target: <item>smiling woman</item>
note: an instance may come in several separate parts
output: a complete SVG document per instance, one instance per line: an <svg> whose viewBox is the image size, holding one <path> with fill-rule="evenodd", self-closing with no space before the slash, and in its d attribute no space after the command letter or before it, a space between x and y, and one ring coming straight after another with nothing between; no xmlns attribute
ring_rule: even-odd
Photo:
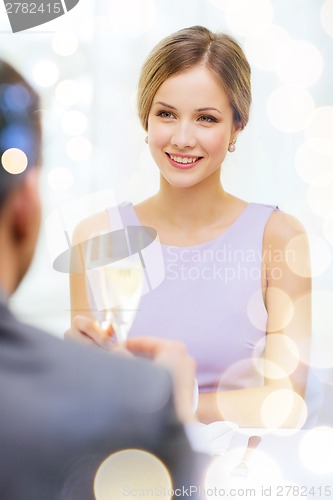
<svg viewBox="0 0 333 500"><path fill-rule="evenodd" d="M198 415L205 423L226 418L246 427L274 426L276 421L278 395L288 393L288 406L277 426L302 426L306 415L303 399L306 389L310 331L310 279L307 240L302 227L296 219L271 206L245 201L225 191L221 183L221 167L228 153L234 153L236 140L248 121L251 100L250 67L239 44L228 35L211 32L200 25L178 31L162 40L152 52L144 64L139 82L138 107L141 122L148 135L147 142L160 174L160 188L156 194L136 206L126 202L118 207L124 226L149 226L157 229L163 255L165 278L159 286L142 297L140 308L130 333L133 337L141 334L182 340L197 363L197 376L200 393ZM107 337L108 332L77 331L75 316L78 311L93 316L93 307L86 291L86 277L83 271L71 275L71 290L73 326L68 335L84 338L90 337L99 344L98 334ZM114 212L111 208L98 218L98 223L104 232L114 229ZM290 258L288 243L296 237L303 241ZM84 221L79 228L81 241L93 235ZM295 272L294 261L300 262L302 269Z"/></svg>

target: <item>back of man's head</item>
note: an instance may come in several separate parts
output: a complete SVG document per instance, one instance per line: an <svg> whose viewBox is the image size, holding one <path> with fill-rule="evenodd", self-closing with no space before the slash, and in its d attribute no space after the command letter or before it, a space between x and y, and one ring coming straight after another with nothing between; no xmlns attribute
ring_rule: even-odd
<svg viewBox="0 0 333 500"><path fill-rule="evenodd" d="M29 84L12 66L0 59L0 211L7 197L13 188L20 183L29 169L40 164L41 136L41 131L39 111L39 97Z"/></svg>

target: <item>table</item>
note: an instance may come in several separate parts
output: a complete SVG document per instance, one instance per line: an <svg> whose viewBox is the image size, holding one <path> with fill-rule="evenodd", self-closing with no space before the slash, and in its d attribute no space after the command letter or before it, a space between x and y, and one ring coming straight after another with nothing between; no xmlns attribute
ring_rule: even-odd
<svg viewBox="0 0 333 500"><path fill-rule="evenodd" d="M327 427L308 430L285 430L237 429L232 436L228 450L220 451L207 470L203 494L208 498L257 498L273 500L307 499L316 500L333 499L333 429ZM248 441L250 436L258 436L262 439L254 450L248 449Z"/></svg>

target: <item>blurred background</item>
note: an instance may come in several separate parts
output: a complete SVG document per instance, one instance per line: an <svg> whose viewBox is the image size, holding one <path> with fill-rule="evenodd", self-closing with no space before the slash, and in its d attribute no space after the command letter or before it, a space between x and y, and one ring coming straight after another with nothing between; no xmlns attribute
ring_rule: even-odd
<svg viewBox="0 0 333 500"><path fill-rule="evenodd" d="M12 34L3 3L0 12L0 55L16 66L41 94L43 102L44 158L41 186L45 223L52 214L59 214L67 204L107 189L117 202L128 200L138 202L158 190L158 172L150 157L136 113L136 90L140 67L151 49L161 38L181 28L196 24L231 34L241 43L252 67L253 102L250 123L238 139L236 153L229 155L223 166L223 182L226 190L247 200L273 204L298 217L307 229L310 240L313 275L314 334L319 347L314 356L317 379L325 381L326 398L333 398L333 265L332 261L333 239L333 0L137 0L80 0L79 4L67 14L53 21L29 31ZM47 240L44 223L33 265L26 280L12 299L12 306L22 319L48 330L61 337L69 325L69 298L68 275L54 271L52 264L56 252L55 243ZM77 221L84 215L78 209ZM322 417L323 423L330 418L328 414Z"/></svg>

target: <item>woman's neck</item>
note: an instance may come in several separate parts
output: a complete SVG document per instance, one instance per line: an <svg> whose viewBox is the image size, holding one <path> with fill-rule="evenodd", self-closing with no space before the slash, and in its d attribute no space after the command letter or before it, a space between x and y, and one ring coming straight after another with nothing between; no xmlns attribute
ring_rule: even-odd
<svg viewBox="0 0 333 500"><path fill-rule="evenodd" d="M189 229L189 225L194 228L212 224L221 216L221 212L227 205L229 194L225 192L220 182L210 183L206 184L202 183L189 187L184 188L171 186L162 176L159 192L154 197L154 210L166 221L175 227L182 229L183 225Z"/></svg>
<svg viewBox="0 0 333 500"><path fill-rule="evenodd" d="M247 203L225 192L219 180L210 184L209 189L201 183L196 185L184 188L172 186L162 178L159 193L134 207L141 223L155 228L159 234L160 242L167 245L186 246L196 245L213 239L229 228L245 208Z"/></svg>

